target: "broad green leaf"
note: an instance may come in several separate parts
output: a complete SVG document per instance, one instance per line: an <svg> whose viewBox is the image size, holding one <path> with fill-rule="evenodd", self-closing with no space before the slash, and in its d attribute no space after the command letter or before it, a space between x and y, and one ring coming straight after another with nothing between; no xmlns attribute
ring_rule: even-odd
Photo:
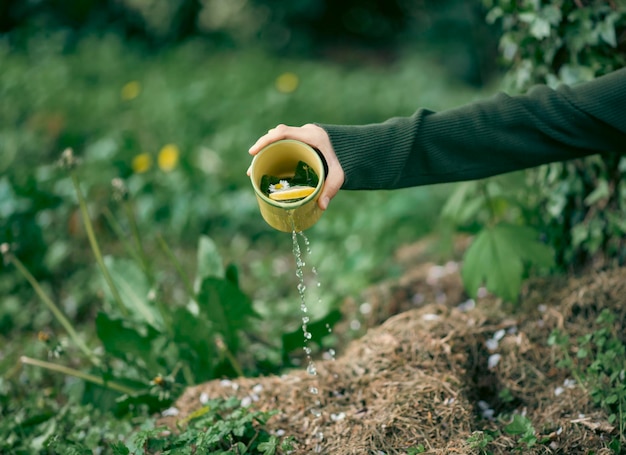
<svg viewBox="0 0 626 455"><path fill-rule="evenodd" d="M202 314L197 316L193 314L185 308L177 308L172 315L172 324L174 341L179 350L181 360L186 361L194 373L194 378L196 382L213 378L213 370L219 360L216 350L215 341L212 336L213 330L212 324Z"/></svg>
<svg viewBox="0 0 626 455"><path fill-rule="evenodd" d="M202 280L208 277L215 277L220 278L224 277L224 270L222 258L214 241L209 236L201 236L199 240L197 258L196 291L198 290L198 287Z"/></svg>
<svg viewBox="0 0 626 455"><path fill-rule="evenodd" d="M161 315L158 310L150 301L149 297L150 289L149 283L144 273L133 261L125 259L117 259L107 255L104 259L105 264L108 269L120 295L123 303L130 313L136 320L145 322L151 325L160 331L163 330L163 321ZM106 298L112 302L113 298L108 286L104 285Z"/></svg>
<svg viewBox="0 0 626 455"><path fill-rule="evenodd" d="M329 335L330 335L329 328L332 328L342 317L340 310L332 310L322 318L308 324L307 327L307 331L311 333L312 337L310 341L322 346L323 339ZM302 349L304 346L304 337L302 328L299 328L291 332L285 333L282 336L282 353L284 360L289 353L297 349Z"/></svg>
<svg viewBox="0 0 626 455"><path fill-rule="evenodd" d="M598 29L599 35L605 43L609 44L613 48L617 47L617 40L615 28L615 21L619 19L619 13L613 12L607 15L605 19L598 25Z"/></svg>
<svg viewBox="0 0 626 455"><path fill-rule="evenodd" d="M543 267L552 267L554 260L551 250L537 240L537 234L535 230L526 226L516 226L503 223L492 227L486 228L477 235L472 244L465 253L462 270L462 276L466 289L471 296L475 297L479 288L483 285L490 291L508 301L515 301L519 294L524 272L524 265L528 264Z"/></svg>
<svg viewBox="0 0 626 455"><path fill-rule="evenodd" d="M259 317L253 308L251 299L234 285L228 281L212 277L207 277L202 282L197 297L197 301L201 314L213 323L214 330L220 333L231 352L236 354L239 343L238 332L250 328L250 318Z"/></svg>
<svg viewBox="0 0 626 455"><path fill-rule="evenodd" d="M160 334L148 324L139 327L128 320L116 319L111 318L105 312L100 312L96 319L96 329L97 335L103 344L106 352L116 357L125 358L128 353L142 359L149 366L155 366L155 363L151 360L152 354L152 341Z"/></svg>
<svg viewBox="0 0 626 455"><path fill-rule="evenodd" d="M534 427L529 419L518 414L515 414L511 423L505 426L504 430L507 434L512 435L530 435L534 434Z"/></svg>
<svg viewBox="0 0 626 455"><path fill-rule="evenodd" d="M441 216L452 221L457 224L463 224L476 214L480 209L484 203L484 198L476 198L477 185L476 181L467 182L459 183L452 194L448 198L441 212Z"/></svg>
<svg viewBox="0 0 626 455"><path fill-rule="evenodd" d="M536 39L541 40L550 36L550 31L551 29L549 21L545 19L540 17L536 17L534 21L532 22L530 30L531 33Z"/></svg>
<svg viewBox="0 0 626 455"><path fill-rule="evenodd" d="M610 197L610 191L608 183L606 179L600 179L598 183L596 188L586 197L584 201L585 205L590 206L596 203L601 200Z"/></svg>

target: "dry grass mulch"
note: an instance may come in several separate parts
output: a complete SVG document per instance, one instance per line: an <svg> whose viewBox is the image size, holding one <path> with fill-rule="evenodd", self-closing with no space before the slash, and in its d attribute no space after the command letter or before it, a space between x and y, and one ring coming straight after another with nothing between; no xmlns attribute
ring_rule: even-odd
<svg viewBox="0 0 626 455"><path fill-rule="evenodd" d="M603 411L594 406L586 392L572 383L567 371L557 366L558 348L548 346L547 339L554 328L563 328L574 337L596 330L595 318L606 307L617 316L616 327L622 331L626 312L626 268L601 271L578 277L532 280L524 291L521 308L514 311L488 296L469 306L462 289L457 267L430 265L412 268L400 279L364 292L369 309L363 322L368 329L360 338L352 342L333 360L315 360L317 375L312 375L303 370L294 370L284 375L209 382L187 389L176 403L180 415L161 419L171 427L201 406L200 397L203 393L212 398L237 396L257 409L280 411L267 424L267 430L295 436L297 454L319 453L337 455L402 454L421 444L428 454L483 453L471 441L490 429L496 432L486 449L495 454L509 454L522 447L525 454L611 454L606 444L618 435ZM504 424L497 416L509 416L520 412L530 420L541 443L528 448L515 437L502 432ZM356 300L347 303L347 313L360 306Z"/></svg>

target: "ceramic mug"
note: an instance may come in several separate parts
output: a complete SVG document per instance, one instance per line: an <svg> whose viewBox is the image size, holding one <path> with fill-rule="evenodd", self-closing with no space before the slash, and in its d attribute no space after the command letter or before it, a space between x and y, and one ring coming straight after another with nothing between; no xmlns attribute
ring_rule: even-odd
<svg viewBox="0 0 626 455"><path fill-rule="evenodd" d="M250 176L262 217L272 227L283 232L303 231L309 228L319 220L323 211L319 207L317 201L324 183L326 174L326 165L324 159L318 151L309 145L299 141L287 139L269 144L255 155L252 162ZM319 179L314 191L306 197L297 201L287 202L273 200L261 190L261 180L264 175L269 175L281 178L292 178L295 170L300 161L304 162L315 171Z"/></svg>

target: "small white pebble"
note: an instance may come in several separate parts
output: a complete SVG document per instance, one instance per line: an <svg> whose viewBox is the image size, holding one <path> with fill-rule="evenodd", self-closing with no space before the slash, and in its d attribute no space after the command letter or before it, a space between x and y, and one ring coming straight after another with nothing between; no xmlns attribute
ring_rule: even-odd
<svg viewBox="0 0 626 455"><path fill-rule="evenodd" d="M488 293L487 289L484 287L480 287L477 291L477 296L478 298L482 298L487 297Z"/></svg>
<svg viewBox="0 0 626 455"><path fill-rule="evenodd" d="M494 333L493 338L494 340L499 341L504 337L506 333L505 329L501 329Z"/></svg>
<svg viewBox="0 0 626 455"><path fill-rule="evenodd" d="M253 394L250 395L250 398L255 402L259 401L259 397L258 395L253 393Z"/></svg>
<svg viewBox="0 0 626 455"><path fill-rule="evenodd" d="M559 386L555 388L554 392L555 396L559 396L564 392L564 388Z"/></svg>
<svg viewBox="0 0 626 455"><path fill-rule="evenodd" d="M174 407L169 407L171 408L166 409L161 413L163 417L173 416L177 416L179 414L179 410L178 409Z"/></svg>
<svg viewBox="0 0 626 455"><path fill-rule="evenodd" d="M223 387L228 387L232 385L232 381L228 380L229 379L225 379L220 381L220 385Z"/></svg>
<svg viewBox="0 0 626 455"><path fill-rule="evenodd" d="M479 400L477 404L481 410L486 410L490 408L489 404L485 401L483 400Z"/></svg>
<svg viewBox="0 0 626 455"><path fill-rule="evenodd" d="M355 319L350 322L350 328L355 331L360 329L361 327L361 322Z"/></svg>
<svg viewBox="0 0 626 455"><path fill-rule="evenodd" d="M209 396L206 392L202 392L199 398L200 403L204 405L209 402Z"/></svg>
<svg viewBox="0 0 626 455"><path fill-rule="evenodd" d="M330 416L332 421L337 422L342 420L345 419L346 416L344 412L339 412L341 413L332 413Z"/></svg>
<svg viewBox="0 0 626 455"><path fill-rule="evenodd" d="M365 302L360 305L359 310L361 314L366 315L370 313L371 313L372 307L370 303L366 302Z"/></svg>
<svg viewBox="0 0 626 455"><path fill-rule="evenodd" d="M275 432L276 436L281 437L285 435L286 433L286 431L282 429L277 429Z"/></svg>
<svg viewBox="0 0 626 455"><path fill-rule="evenodd" d="M249 396L245 396L241 401L241 407L249 407L252 403L252 398Z"/></svg>
<svg viewBox="0 0 626 455"><path fill-rule="evenodd" d="M538 307L538 311L543 313L547 311L547 305L543 304L540 304Z"/></svg>
<svg viewBox="0 0 626 455"><path fill-rule="evenodd" d="M262 384L258 384L254 386L252 390L254 392L252 393L258 394L262 392L263 391L263 387Z"/></svg>
<svg viewBox="0 0 626 455"><path fill-rule="evenodd" d="M487 349L490 351L494 351L498 348L499 344L497 340L492 339L488 339L485 344L486 344Z"/></svg>
<svg viewBox="0 0 626 455"><path fill-rule="evenodd" d="M567 388L571 388L575 387L576 383L577 382L573 379L568 379L565 379L563 385Z"/></svg>
<svg viewBox="0 0 626 455"><path fill-rule="evenodd" d="M436 321L440 319L441 318L439 315L435 314L430 314L430 313L428 314L424 314L422 317L423 320L428 321Z"/></svg>
<svg viewBox="0 0 626 455"><path fill-rule="evenodd" d="M476 307L476 303L474 299L470 299L458 305L457 308L459 311L466 312L471 310L475 308Z"/></svg>
<svg viewBox="0 0 626 455"><path fill-rule="evenodd" d="M498 364L501 359L501 355L499 354L493 354L489 356L488 361L488 368L489 370L493 370Z"/></svg>

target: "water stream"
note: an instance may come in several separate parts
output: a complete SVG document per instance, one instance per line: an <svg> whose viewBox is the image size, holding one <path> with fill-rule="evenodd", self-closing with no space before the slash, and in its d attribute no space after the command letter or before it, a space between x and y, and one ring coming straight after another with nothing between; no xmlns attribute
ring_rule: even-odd
<svg viewBox="0 0 626 455"><path fill-rule="evenodd" d="M299 294L303 336L303 349L306 355L307 363L306 372L312 376L318 376L317 368L312 356L312 349L310 345L312 334L308 329L308 325L311 321L307 303L307 288L305 276L305 269L306 263L304 259L303 248L308 260L311 256L310 241L302 231L296 231L294 226L292 233L293 252L296 265L296 274L298 281L297 288ZM314 386L310 386L308 391L314 398L314 404L310 412L316 418L322 417L322 413L320 410L321 402L319 398L319 392L318 388ZM319 292L321 285L316 267L311 267L311 271L317 288L318 298L317 303L321 305L321 296ZM320 431L315 431L315 437L316 441L315 452L320 453L322 448L321 444L324 439L324 434ZM335 360L335 352L332 348L325 353L324 358ZM327 323L326 328L330 334L332 329ZM300 245L299 238L302 240L303 247Z"/></svg>

